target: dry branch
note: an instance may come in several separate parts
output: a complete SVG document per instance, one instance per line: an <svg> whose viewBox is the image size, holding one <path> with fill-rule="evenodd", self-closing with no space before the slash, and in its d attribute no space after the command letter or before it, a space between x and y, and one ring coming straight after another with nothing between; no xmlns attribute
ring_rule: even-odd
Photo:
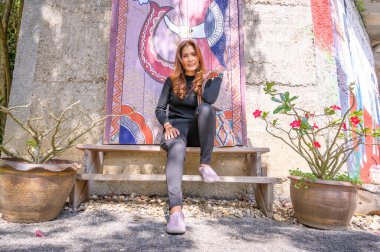
<svg viewBox="0 0 380 252"><path fill-rule="evenodd" d="M80 102L76 102L63 109L63 110L59 115L55 115L49 108L49 111L46 107L42 108L47 112L48 116L43 116L36 118L30 118L25 122L23 122L14 115L14 112L21 108L27 108L29 105L6 108L0 105L0 111L8 116L31 137L27 142L27 155L22 155L8 147L9 145L9 141L1 145L0 146L0 151L8 156L31 163L45 163L54 157L75 146L76 142L87 133L97 127L102 125L102 123L108 116L95 120L90 117L88 113L84 115L82 120L69 129L64 127L66 125L71 122L75 114L81 113L83 115L84 112L77 108ZM48 127L43 130L41 126L33 123L38 122L52 123L53 125ZM69 111L74 113L74 115L66 116ZM43 148L43 144L49 144L48 148Z"/></svg>

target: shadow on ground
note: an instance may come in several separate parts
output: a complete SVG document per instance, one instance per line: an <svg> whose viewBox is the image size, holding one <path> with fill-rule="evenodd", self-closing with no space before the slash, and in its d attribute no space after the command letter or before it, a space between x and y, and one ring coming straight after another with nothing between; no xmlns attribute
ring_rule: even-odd
<svg viewBox="0 0 380 252"><path fill-rule="evenodd" d="M24 224L9 223L0 219L0 251L162 251L181 251L185 250L198 251L329 251L379 251L380 245L380 236L365 232L346 230L348 231L325 231L263 219L245 218L240 219L236 218L204 219L187 218L186 221L188 226L186 235L174 236L165 233L166 220L164 214L160 217L153 218L149 216L134 215L125 211L112 211L99 209L92 211L86 211L78 213L62 213L58 219L46 223ZM44 233L44 237L35 237L35 230L40 230Z"/></svg>
<svg viewBox="0 0 380 252"><path fill-rule="evenodd" d="M251 218L239 219L224 218L216 221L207 221L208 225L215 226L224 230L224 234L231 239L240 240L243 242L261 244L265 247L265 244L272 242L279 239L289 244L295 248L307 251L367 251L380 251L380 236L372 233L349 230L341 231L322 230L311 228L301 225L291 225L270 220L254 219Z"/></svg>

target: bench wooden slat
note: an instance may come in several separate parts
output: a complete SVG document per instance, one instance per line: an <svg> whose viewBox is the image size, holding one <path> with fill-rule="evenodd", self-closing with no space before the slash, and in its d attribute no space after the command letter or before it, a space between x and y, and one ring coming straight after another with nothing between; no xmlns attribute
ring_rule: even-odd
<svg viewBox="0 0 380 252"><path fill-rule="evenodd" d="M78 180L82 180L105 181L165 181L167 177L163 174L132 174L134 175L126 174L78 174L77 177ZM268 177L246 176L219 176L220 180L219 182L236 183L247 183L266 184L271 183L273 184L281 182L281 178ZM182 181L202 181L201 175L183 175Z"/></svg>
<svg viewBox="0 0 380 252"><path fill-rule="evenodd" d="M131 152L148 152L150 153L161 152L165 151L158 145L107 145L91 144L93 145L87 144L80 144L75 147L81 150L86 150L104 152L126 152L124 151ZM254 147L240 146L236 146L234 147L230 147L214 148L212 153L227 153L246 154L259 152L260 153L265 153L271 150L268 148ZM187 147L186 150L187 153L200 153L200 147Z"/></svg>

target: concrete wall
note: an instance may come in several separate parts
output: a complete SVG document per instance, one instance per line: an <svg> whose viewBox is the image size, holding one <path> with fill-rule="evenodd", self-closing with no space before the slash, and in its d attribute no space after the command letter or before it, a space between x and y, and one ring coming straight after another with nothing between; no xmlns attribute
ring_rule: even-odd
<svg viewBox="0 0 380 252"><path fill-rule="evenodd" d="M307 166L305 162L287 146L278 140L271 137L265 132L264 125L261 121L253 119L252 112L258 108L265 111L273 111L274 105L264 93L262 89L262 83L266 81L275 81L281 83L280 90L288 90L291 94L300 96L298 103L312 111L318 111L322 105L338 101L338 94L336 86L331 86L331 79L317 71L316 65L326 65L325 70L330 72L333 68L317 56L313 38L313 28L310 1L258 1L245 1L244 11L245 35L245 43L247 98L248 138L253 146L267 146L271 147L271 153L264 156L264 161L270 175L281 176L286 176L289 169L300 168L304 170Z"/></svg>
<svg viewBox="0 0 380 252"><path fill-rule="evenodd" d="M105 84L107 76L107 63L111 10L111 0L77 1L34 0L32 1L25 1L13 79L13 84L11 92L10 105L30 104L30 108L25 110L21 114L25 119L29 116L36 117L40 115L42 106L49 106L52 110L57 112L61 109L76 101L81 100L81 108L95 118L104 115L105 93ZM8 119L5 138L13 137L14 148L22 152L25 148L25 135ZM81 160L82 153L73 149L64 154L62 158ZM88 142L97 142L101 134L101 129L96 129L89 136ZM66 127L74 126L76 122L71 122ZM82 118L76 118L77 122Z"/></svg>
<svg viewBox="0 0 380 252"><path fill-rule="evenodd" d="M22 116L38 115L39 104L52 103L57 109L77 100L81 100L84 109L93 111L91 115L100 117L104 112L109 35L111 16L111 0L99 0L95 1L76 0L59 1L48 0L25 1L24 12L15 70L11 101L11 105L31 103L31 108ZM263 157L269 174L275 176L286 176L289 169L305 168L306 164L285 145L267 135L261 122L253 119L252 112L258 108L265 110L273 109L273 105L262 92L262 83L266 81L276 81L281 83L280 89L285 89L296 95L300 95L299 102L312 111L316 110L325 105L339 101L337 86L331 86L332 78L321 75L315 65L322 64L327 72L332 71L330 65L317 57L313 37L313 27L310 0L244 0L245 64L247 91L246 97L249 144L253 146L270 147L272 151ZM165 156L151 157L142 162L138 156L127 158L127 155L109 155L106 161L106 172L158 172L162 174ZM91 190L95 193L115 193L125 190L129 192L165 192L163 184L152 184L98 183ZM233 174L244 174L245 170L241 157L216 157L213 164L223 171L222 175ZM186 184L185 188L188 192L203 193L207 187L210 192L223 195L240 193L247 188L216 185ZM6 138L15 137L14 145L16 149L23 150L24 137L19 131L15 131L13 123L7 123ZM188 158L187 174L196 173L198 156ZM63 158L81 160L82 153L74 149L62 155ZM87 143L96 143L101 135L100 129L88 135Z"/></svg>

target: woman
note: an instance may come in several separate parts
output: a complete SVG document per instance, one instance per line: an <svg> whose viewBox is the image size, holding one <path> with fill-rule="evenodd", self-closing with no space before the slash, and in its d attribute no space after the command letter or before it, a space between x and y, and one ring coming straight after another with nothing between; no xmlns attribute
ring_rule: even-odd
<svg viewBox="0 0 380 252"><path fill-rule="evenodd" d="M204 88L202 88L205 78L205 71L204 62L199 48L194 40L184 40L178 46L174 66L174 70L170 77L166 79L156 109L156 116L158 120L164 128L164 132L161 145L167 152L166 174L169 199L170 218L167 227L167 232L175 234L182 233L186 231L182 209L182 179L185 156L185 151L187 146L196 147L201 147L200 164L199 170L205 182L214 182L219 179L217 175L210 165L215 134L215 112L211 104L215 102L218 96L222 80L222 73L215 71L208 74ZM197 97L199 94L202 98L202 103L198 104ZM169 104L169 110L168 117L166 111Z"/></svg>

